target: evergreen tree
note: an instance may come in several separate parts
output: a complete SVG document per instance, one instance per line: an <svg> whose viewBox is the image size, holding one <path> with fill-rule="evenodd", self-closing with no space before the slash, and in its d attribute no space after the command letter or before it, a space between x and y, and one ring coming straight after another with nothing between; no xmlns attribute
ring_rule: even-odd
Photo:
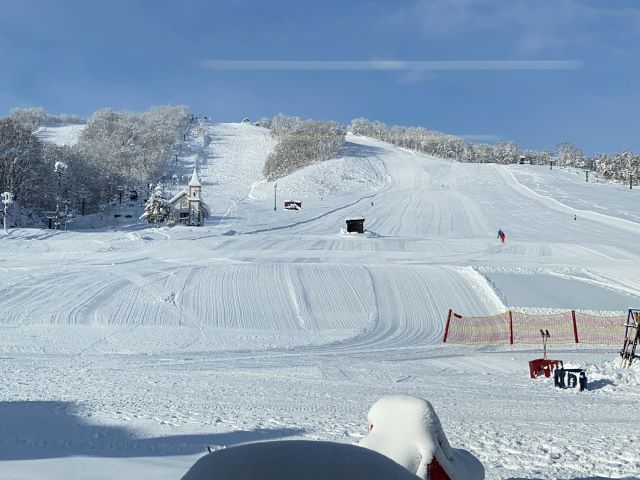
<svg viewBox="0 0 640 480"><path fill-rule="evenodd" d="M172 219L171 206L165 198L160 184L158 184L145 204L145 209L143 213L140 217L140 220L155 224L157 227L161 222L166 222Z"/></svg>

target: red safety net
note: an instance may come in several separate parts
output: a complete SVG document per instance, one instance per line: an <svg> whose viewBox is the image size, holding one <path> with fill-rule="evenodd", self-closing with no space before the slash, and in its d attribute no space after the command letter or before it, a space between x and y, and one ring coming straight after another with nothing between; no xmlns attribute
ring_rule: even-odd
<svg viewBox="0 0 640 480"><path fill-rule="evenodd" d="M576 312L576 319L579 343L592 344L620 344L624 335L624 331L623 327L627 319L627 315L604 317L583 314Z"/></svg>
<svg viewBox="0 0 640 480"><path fill-rule="evenodd" d="M469 344L508 344L521 343L528 344L541 343L541 330L550 332L546 343L557 344L578 343L600 345L616 345L621 342L622 328L626 320L626 315L610 316L595 316L573 311L569 311L557 314L535 315L512 311L492 316L476 317L463 316L450 310L448 317L443 341L448 343Z"/></svg>
<svg viewBox="0 0 640 480"><path fill-rule="evenodd" d="M504 343L508 344L510 342L509 329L509 315L507 311L506 313L487 317L464 317L455 313L450 314L449 319L448 333L444 341L450 343L481 344L495 344Z"/></svg>
<svg viewBox="0 0 640 480"><path fill-rule="evenodd" d="M548 331L550 335L547 339L547 344L552 344L575 343L575 339L571 311L558 314L544 315L531 315L513 311L512 313L513 323L513 331L514 343L540 343L541 339L541 334L540 330Z"/></svg>

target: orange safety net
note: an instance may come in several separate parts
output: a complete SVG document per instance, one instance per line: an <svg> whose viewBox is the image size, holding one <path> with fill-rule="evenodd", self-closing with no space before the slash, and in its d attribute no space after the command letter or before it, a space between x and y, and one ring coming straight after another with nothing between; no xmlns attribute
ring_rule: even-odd
<svg viewBox="0 0 640 480"><path fill-rule="evenodd" d="M497 315L480 317L474 316L463 316L450 310L448 317L443 341L447 343L470 344L512 344L516 343L527 344L539 343L541 339L541 330L550 332L546 343L555 344L580 343L598 345L614 345L621 343L623 334L622 327L626 320L626 315L608 316L595 316L574 311L569 311L557 314L534 315L515 311L508 311Z"/></svg>

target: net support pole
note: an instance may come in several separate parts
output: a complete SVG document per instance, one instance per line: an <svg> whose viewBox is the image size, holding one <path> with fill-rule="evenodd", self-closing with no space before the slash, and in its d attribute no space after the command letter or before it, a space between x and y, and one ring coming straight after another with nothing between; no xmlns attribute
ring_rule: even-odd
<svg viewBox="0 0 640 480"><path fill-rule="evenodd" d="M443 340L443 343L446 343L448 335L450 323L452 315L452 309L449 309L448 316L446 324L445 329Z"/></svg>
<svg viewBox="0 0 640 480"><path fill-rule="evenodd" d="M572 310L572 320L573 328L575 343L578 344L579 342L578 332L577 327L576 314L575 310Z"/></svg>
<svg viewBox="0 0 640 480"><path fill-rule="evenodd" d="M513 345L513 329L512 312L510 309L508 313L509 319L509 339L510 345Z"/></svg>

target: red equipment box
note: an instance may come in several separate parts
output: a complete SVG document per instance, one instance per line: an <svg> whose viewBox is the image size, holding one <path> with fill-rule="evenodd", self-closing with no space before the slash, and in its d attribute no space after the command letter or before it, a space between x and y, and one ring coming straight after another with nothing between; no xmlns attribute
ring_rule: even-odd
<svg viewBox="0 0 640 480"><path fill-rule="evenodd" d="M563 362L560 360L554 360L542 358L540 359L535 359L529 362L530 374L531 378L536 378L539 376L543 375L546 377L551 377L554 370L559 368L563 368Z"/></svg>

